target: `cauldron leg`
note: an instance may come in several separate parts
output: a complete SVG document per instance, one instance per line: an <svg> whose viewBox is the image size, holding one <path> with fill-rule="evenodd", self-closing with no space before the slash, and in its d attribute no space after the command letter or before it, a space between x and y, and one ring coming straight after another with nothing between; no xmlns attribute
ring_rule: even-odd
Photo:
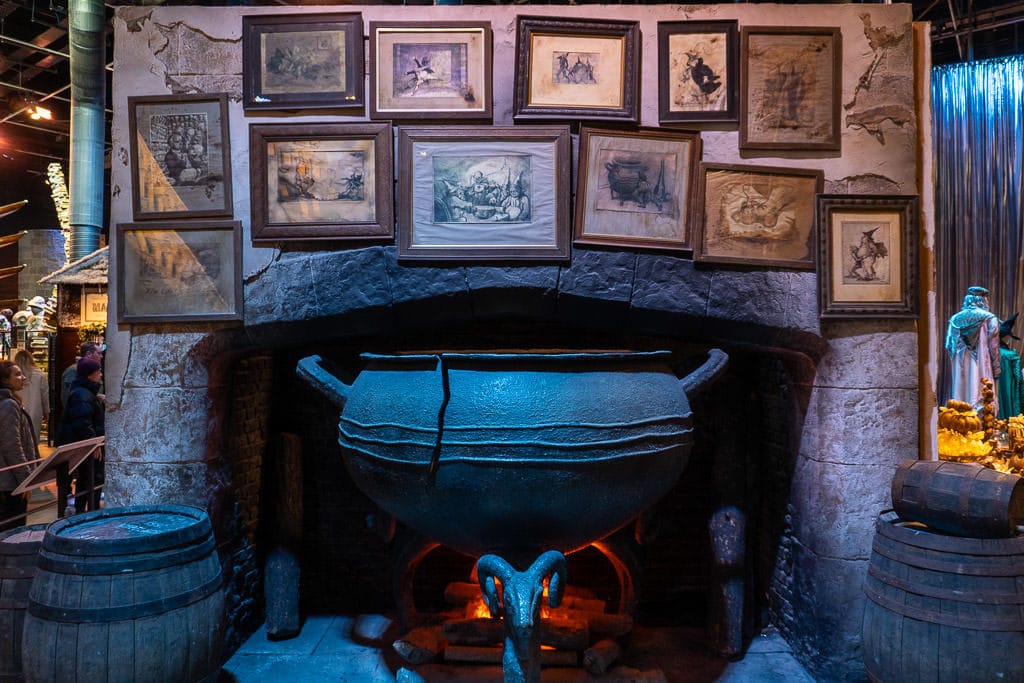
<svg viewBox="0 0 1024 683"><path fill-rule="evenodd" d="M399 523L391 540L388 556L389 572L391 577L393 593L400 625L405 632L419 624L420 619L416 610L413 592L413 581L419 565L426 556L440 544Z"/></svg>

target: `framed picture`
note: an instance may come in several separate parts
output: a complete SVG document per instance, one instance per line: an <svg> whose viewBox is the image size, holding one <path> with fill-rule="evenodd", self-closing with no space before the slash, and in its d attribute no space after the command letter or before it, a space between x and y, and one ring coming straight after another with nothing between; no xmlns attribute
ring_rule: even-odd
<svg viewBox="0 0 1024 683"><path fill-rule="evenodd" d="M128 97L133 215L134 220L216 217L227 217L232 215L232 191L230 165L230 140L228 132L227 94L185 95Z"/></svg>
<svg viewBox="0 0 1024 683"><path fill-rule="evenodd" d="M492 115L492 31L488 22L370 22L370 119L489 119Z"/></svg>
<svg viewBox="0 0 1024 683"><path fill-rule="evenodd" d="M816 258L814 225L815 215L814 196L823 190L823 174L822 170L732 165L705 162L700 164L698 191L694 221L694 260L700 262L757 266L776 266L814 271Z"/></svg>
<svg viewBox="0 0 1024 683"><path fill-rule="evenodd" d="M393 201L393 152L391 126L387 121L355 124L262 124L250 126L250 168L252 175L251 208L253 243L257 245L287 241L392 239L394 234Z"/></svg>
<svg viewBox="0 0 1024 683"><path fill-rule="evenodd" d="M569 257L570 136L568 126L466 126L400 127L398 135L398 258L402 260L564 260Z"/></svg>
<svg viewBox="0 0 1024 683"><path fill-rule="evenodd" d="M363 107L365 101L363 22L361 12L344 13L284 14L242 16L243 94L243 108L247 110L273 109L280 110Z"/></svg>
<svg viewBox="0 0 1024 683"><path fill-rule="evenodd" d="M668 124L682 122L738 122L739 60L738 21L726 21L683 21L658 23L659 121Z"/></svg>
<svg viewBox="0 0 1024 683"><path fill-rule="evenodd" d="M850 318L863 317L916 318L920 309L917 293L918 271L917 229L918 223L918 197L903 195L818 195L817 212L820 229L819 312L821 318Z"/></svg>
<svg viewBox="0 0 1024 683"><path fill-rule="evenodd" d="M840 28L825 27L743 27L741 34L741 83L739 145L741 150L792 150L837 151L841 148L840 104L842 85L841 69L842 51Z"/></svg>
<svg viewBox="0 0 1024 683"><path fill-rule="evenodd" d="M669 249L692 249L689 227L698 164L701 158L702 142L698 133L672 131L654 128L642 128L631 131L584 127L580 131L579 164L576 199L574 242L580 244L600 244Z"/></svg>
<svg viewBox="0 0 1024 683"><path fill-rule="evenodd" d="M243 315L242 300L241 229L238 221L192 221L182 222L117 224L116 256L118 267L118 323L208 321L240 321Z"/></svg>
<svg viewBox="0 0 1024 683"><path fill-rule="evenodd" d="M639 86L640 34L638 22L610 20L572 20L549 17L517 16L516 67L514 98L514 119L595 119L636 123L638 119Z"/></svg>

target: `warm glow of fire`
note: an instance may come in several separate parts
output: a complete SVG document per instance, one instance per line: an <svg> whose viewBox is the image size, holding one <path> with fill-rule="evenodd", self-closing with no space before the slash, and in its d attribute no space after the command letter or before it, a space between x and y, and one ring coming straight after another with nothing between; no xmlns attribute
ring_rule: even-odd
<svg viewBox="0 0 1024 683"><path fill-rule="evenodd" d="M466 604L465 614L466 618L491 618L491 614L482 596L471 600ZM546 581L544 585L540 613L541 618L546 619L550 618L552 614L552 610L548 604L548 584Z"/></svg>

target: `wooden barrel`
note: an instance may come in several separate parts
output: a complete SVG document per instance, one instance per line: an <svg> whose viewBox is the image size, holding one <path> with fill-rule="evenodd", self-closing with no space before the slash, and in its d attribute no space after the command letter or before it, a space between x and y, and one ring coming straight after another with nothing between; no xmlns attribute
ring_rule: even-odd
<svg viewBox="0 0 1024 683"><path fill-rule="evenodd" d="M979 539L950 536L929 530L918 523L902 521L893 511L886 511L878 519L864 591L866 595L861 644L867 673L873 681L885 683L920 681L966 683L1000 681L1024 681L1024 580L1024 537L1001 539Z"/></svg>
<svg viewBox="0 0 1024 683"><path fill-rule="evenodd" d="M38 569L31 587L24 630L23 663L26 681L153 682L181 683L215 678L219 670L223 636L223 580L210 523L205 511L187 506L163 505L107 508L59 520L48 527L39 552Z"/></svg>
<svg viewBox="0 0 1024 683"><path fill-rule="evenodd" d="M892 496L893 508L902 519L920 522L933 529L955 535L976 538L994 538L1015 536L1017 525L1024 523L1024 480L1015 475L996 471L978 464L943 461L906 460L899 465L892 481Z"/></svg>
<svg viewBox="0 0 1024 683"><path fill-rule="evenodd" d="M22 672L22 631L31 583L36 572L37 556L46 528L45 523L15 528L0 533L0 680L18 680Z"/></svg>

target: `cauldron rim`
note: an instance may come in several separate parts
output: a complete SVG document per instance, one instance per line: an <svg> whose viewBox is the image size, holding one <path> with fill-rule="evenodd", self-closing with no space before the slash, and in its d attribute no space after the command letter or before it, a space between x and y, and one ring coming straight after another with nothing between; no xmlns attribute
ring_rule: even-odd
<svg viewBox="0 0 1024 683"><path fill-rule="evenodd" d="M365 361L412 361L435 360L441 358L449 360L516 361L562 361L571 360L617 361L621 360L636 361L665 361L671 359L673 352L666 350L647 351L601 350L582 351L578 350L531 350L527 351L503 350L482 352L468 351L440 351L432 353L401 353L385 354L366 352L360 354L360 358Z"/></svg>

